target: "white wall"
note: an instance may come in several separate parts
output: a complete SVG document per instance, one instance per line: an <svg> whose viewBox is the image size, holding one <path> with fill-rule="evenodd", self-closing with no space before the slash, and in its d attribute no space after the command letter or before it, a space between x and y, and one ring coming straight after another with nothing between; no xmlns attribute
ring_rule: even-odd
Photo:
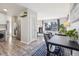
<svg viewBox="0 0 79 59"><path fill-rule="evenodd" d="M7 15L0 13L0 24L6 24L7 19Z"/></svg>
<svg viewBox="0 0 79 59"><path fill-rule="evenodd" d="M23 18L21 18L21 42L27 43L29 39L29 29L28 25L29 27L29 22L27 17Z"/></svg>
<svg viewBox="0 0 79 59"><path fill-rule="evenodd" d="M30 32L29 30L30 34L30 40L34 40L37 39L37 13L33 11L30 9L28 9L29 14L29 18L30 22L29 20L30 24Z"/></svg>
<svg viewBox="0 0 79 59"><path fill-rule="evenodd" d="M37 21L37 14L33 11L29 9L27 9L27 16L23 18L21 18L21 41L27 44L37 39L37 23L36 25Z"/></svg>

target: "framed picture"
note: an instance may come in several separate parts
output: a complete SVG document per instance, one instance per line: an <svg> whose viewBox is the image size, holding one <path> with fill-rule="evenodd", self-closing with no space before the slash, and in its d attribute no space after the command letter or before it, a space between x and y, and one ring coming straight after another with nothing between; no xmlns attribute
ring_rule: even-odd
<svg viewBox="0 0 79 59"><path fill-rule="evenodd" d="M44 21L44 27L46 31L58 31L58 21L56 20L54 21L50 20L46 20L48 21Z"/></svg>

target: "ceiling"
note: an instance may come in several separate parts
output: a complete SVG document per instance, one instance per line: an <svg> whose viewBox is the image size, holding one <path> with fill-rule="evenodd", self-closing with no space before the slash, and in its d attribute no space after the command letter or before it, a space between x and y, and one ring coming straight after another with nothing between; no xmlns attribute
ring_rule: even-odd
<svg viewBox="0 0 79 59"><path fill-rule="evenodd" d="M28 8L36 12L37 14L37 16L38 20L49 19L55 18L66 17L68 15L69 11L70 4L66 3L0 3L0 12L5 13L7 13L9 15L13 15L14 16L19 15L19 13L26 9L27 8ZM7 9L8 11L7 12L3 11L3 9Z"/></svg>
<svg viewBox="0 0 79 59"><path fill-rule="evenodd" d="M19 15L21 11L22 12L25 8L22 6L20 6L14 3L0 3L0 12L3 13L10 15L15 16ZM2 9L7 9L7 12L6 12Z"/></svg>
<svg viewBox="0 0 79 59"><path fill-rule="evenodd" d="M69 11L70 4L66 3L20 3L19 5L23 6L32 10L36 12L37 12L37 16L39 17L36 17L40 20L45 19L50 19L55 18L66 17L68 15Z"/></svg>

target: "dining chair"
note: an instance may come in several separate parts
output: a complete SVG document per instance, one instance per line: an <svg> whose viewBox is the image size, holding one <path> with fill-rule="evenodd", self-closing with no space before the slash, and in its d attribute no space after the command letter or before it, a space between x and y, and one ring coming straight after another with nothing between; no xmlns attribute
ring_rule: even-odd
<svg viewBox="0 0 79 59"><path fill-rule="evenodd" d="M4 38L4 34L2 33L0 33L0 41L4 41L5 40L1 38Z"/></svg>
<svg viewBox="0 0 79 59"><path fill-rule="evenodd" d="M47 56L50 56L50 52L51 53L54 55L58 55L56 56L62 55L61 52L62 52L61 47L57 46L53 46L52 44L48 43L48 39L49 41L51 37L49 39L49 36L54 36L50 34L51 35L47 34L44 34L44 37L47 48Z"/></svg>
<svg viewBox="0 0 79 59"><path fill-rule="evenodd" d="M51 32L50 33L49 31L48 36L50 40L52 36L53 36Z"/></svg>

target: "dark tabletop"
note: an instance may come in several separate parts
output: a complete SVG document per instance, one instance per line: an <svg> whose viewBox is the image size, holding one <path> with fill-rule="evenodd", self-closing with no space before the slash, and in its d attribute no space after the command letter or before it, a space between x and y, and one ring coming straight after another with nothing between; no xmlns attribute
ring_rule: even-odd
<svg viewBox="0 0 79 59"><path fill-rule="evenodd" d="M61 36L55 35L47 42L53 45L55 45L67 48L74 50L75 50L79 51L79 44L76 42L70 41L70 38L67 36Z"/></svg>

